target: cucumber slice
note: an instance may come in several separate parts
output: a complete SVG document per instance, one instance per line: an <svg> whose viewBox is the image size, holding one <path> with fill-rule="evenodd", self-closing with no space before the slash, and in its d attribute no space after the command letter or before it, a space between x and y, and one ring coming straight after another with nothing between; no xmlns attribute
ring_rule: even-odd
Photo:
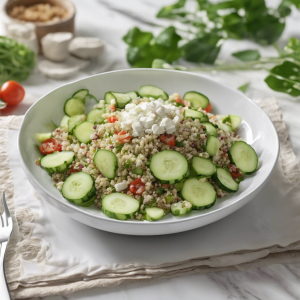
<svg viewBox="0 0 300 300"><path fill-rule="evenodd" d="M134 100L138 98L139 96L137 92L135 91L132 91L125 93L130 96L129 97L132 99L130 100Z"/></svg>
<svg viewBox="0 0 300 300"><path fill-rule="evenodd" d="M192 158L190 174L194 174L197 176L201 176L201 175L205 176L209 176L213 175L216 171L216 168L213 162L209 159L198 157L195 156Z"/></svg>
<svg viewBox="0 0 300 300"><path fill-rule="evenodd" d="M111 100L115 100L116 102L116 99L112 92L106 92L104 96L105 103L110 105L111 104Z"/></svg>
<svg viewBox="0 0 300 300"><path fill-rule="evenodd" d="M87 121L96 124L100 124L104 122L104 118L102 116L105 112L106 114L106 110L97 108L92 110L87 114Z"/></svg>
<svg viewBox="0 0 300 300"><path fill-rule="evenodd" d="M131 97L127 94L114 92L111 92L115 98L116 99L117 107L122 109L123 108L131 101Z"/></svg>
<svg viewBox="0 0 300 300"><path fill-rule="evenodd" d="M241 141L236 141L233 145L228 152L230 160L245 174L251 174L257 170L258 161L258 157L254 149L249 145L245 142Z"/></svg>
<svg viewBox="0 0 300 300"><path fill-rule="evenodd" d="M89 122L83 122L73 128L73 133L78 140L79 142L87 144L87 143L91 142L91 137L89 136L95 132L94 125L93 123Z"/></svg>
<svg viewBox="0 0 300 300"><path fill-rule="evenodd" d="M204 125L206 128L206 133L208 136L212 136L217 137L217 130L212 123L208 122L203 122L202 125Z"/></svg>
<svg viewBox="0 0 300 300"><path fill-rule="evenodd" d="M111 218L122 220L125 220L129 218L133 218L135 213L138 211L140 205L138 200L134 199L134 198L122 193L112 193L102 198L102 212L106 215Z"/></svg>
<svg viewBox="0 0 300 300"><path fill-rule="evenodd" d="M61 121L60 126L62 128L66 130L67 132L68 130L68 121L70 117L66 115L64 115Z"/></svg>
<svg viewBox="0 0 300 300"><path fill-rule="evenodd" d="M98 150L95 154L93 160L100 173L105 177L109 179L114 179L116 175L116 171L118 167L118 160L116 156L113 152L106 150Z"/></svg>
<svg viewBox="0 0 300 300"><path fill-rule="evenodd" d="M150 207L145 209L146 214L145 215L145 219L148 221L155 221L163 217L164 215L164 210L160 208L154 207Z"/></svg>
<svg viewBox="0 0 300 300"><path fill-rule="evenodd" d="M200 93L193 91L189 91L191 92L187 92L183 97L183 99L190 102L191 106L192 109L196 109L197 110L200 108L204 109L208 106L209 102L209 99L204 95Z"/></svg>
<svg viewBox="0 0 300 300"><path fill-rule="evenodd" d="M204 182L201 182L195 178L192 178L185 181L183 187L181 191L181 194L184 199L192 203L194 209L200 210L205 209L212 207L215 203L216 199L216 192L214 188L208 181Z"/></svg>
<svg viewBox="0 0 300 300"><path fill-rule="evenodd" d="M81 99L79 100L85 101L86 98L89 93L89 90L87 89L82 89L77 91L73 94L72 98Z"/></svg>
<svg viewBox="0 0 300 300"><path fill-rule="evenodd" d="M70 151L63 151L59 152L55 152L47 155L41 159L41 165L47 172L51 174L56 172L61 173L67 170L68 166L74 161L75 157L75 156L74 152Z"/></svg>
<svg viewBox="0 0 300 300"><path fill-rule="evenodd" d="M217 155L216 154L220 147L220 143L218 138L214 136L209 136L206 142L206 152L211 156Z"/></svg>
<svg viewBox="0 0 300 300"><path fill-rule="evenodd" d="M52 134L51 132L47 133L35 133L35 137L38 142L42 143L46 140L50 138L51 138Z"/></svg>
<svg viewBox="0 0 300 300"><path fill-rule="evenodd" d="M94 180L92 176L84 172L77 172L77 173L70 175L66 180L63 185L62 190L62 195L68 200L77 204L81 204L86 203L91 201L89 201L95 194L96 190L94 186Z"/></svg>
<svg viewBox="0 0 300 300"><path fill-rule="evenodd" d="M183 114L185 118L190 118L194 120L197 119L201 120L205 115L201 112L196 110L189 109L185 109Z"/></svg>
<svg viewBox="0 0 300 300"><path fill-rule="evenodd" d="M233 131L232 126L230 125L225 124L221 122L218 122L217 124L218 128L224 131L224 132L228 132L229 133Z"/></svg>
<svg viewBox="0 0 300 300"><path fill-rule="evenodd" d="M200 121L203 125L203 122L209 122L209 119L207 115L204 115L200 120Z"/></svg>
<svg viewBox="0 0 300 300"><path fill-rule="evenodd" d="M233 180L232 176L231 176L230 172L220 167L217 167L217 171L216 172L213 176L212 178L219 188L227 192L236 192L239 188L239 184Z"/></svg>
<svg viewBox="0 0 300 300"><path fill-rule="evenodd" d="M143 171L142 168L138 167L137 167L133 169L132 172L134 174L139 175L143 175Z"/></svg>
<svg viewBox="0 0 300 300"><path fill-rule="evenodd" d="M66 115L70 117L81 114L84 114L85 110L85 105L83 101L79 99L75 98L71 98L67 100L66 101L64 107L64 111Z"/></svg>
<svg viewBox="0 0 300 300"><path fill-rule="evenodd" d="M152 173L156 178L162 182L172 184L185 178L188 170L188 163L186 158L180 153L175 151L169 150L164 150L152 156L150 163L150 169Z"/></svg>
<svg viewBox="0 0 300 300"><path fill-rule="evenodd" d="M105 93L104 99L106 104L111 104L111 100L115 100L116 102L117 107L122 109L123 108L132 100L130 96L128 94L124 93L114 92L110 91L110 92Z"/></svg>
<svg viewBox="0 0 300 300"><path fill-rule="evenodd" d="M68 121L68 130L71 134L73 130L78 124L79 124L85 121L86 117L85 115L76 115L71 117L70 117Z"/></svg>
<svg viewBox="0 0 300 300"><path fill-rule="evenodd" d="M152 85L143 85L145 86L141 86L138 92L138 93L141 97L145 97L147 98L151 97L156 99L161 98L166 101L167 99L168 101L169 97L167 93L163 90L162 89Z"/></svg>
<svg viewBox="0 0 300 300"><path fill-rule="evenodd" d="M242 118L240 116L234 115L230 115L228 116L230 120L229 122L231 123L232 129L234 131L238 128L242 121Z"/></svg>
<svg viewBox="0 0 300 300"><path fill-rule="evenodd" d="M184 200L186 201L180 201L171 205L171 210L172 214L176 216L180 216L185 215L190 213L192 209L192 203L188 201Z"/></svg>
<svg viewBox="0 0 300 300"><path fill-rule="evenodd" d="M93 205L95 203L96 195L95 195L87 201L80 204L78 203L79 206L84 207L89 207Z"/></svg>
<svg viewBox="0 0 300 300"><path fill-rule="evenodd" d="M229 116L223 115L216 115L217 119L221 121L222 121Z"/></svg>

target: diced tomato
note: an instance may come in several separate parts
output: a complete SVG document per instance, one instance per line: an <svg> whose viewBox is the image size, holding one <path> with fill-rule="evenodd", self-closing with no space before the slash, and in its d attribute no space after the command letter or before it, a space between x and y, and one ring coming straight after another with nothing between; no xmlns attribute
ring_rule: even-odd
<svg viewBox="0 0 300 300"><path fill-rule="evenodd" d="M111 115L108 119L108 122L111 123L115 123L118 119L116 117L112 116Z"/></svg>
<svg viewBox="0 0 300 300"><path fill-rule="evenodd" d="M116 109L116 107L114 105L110 105L110 109L113 113Z"/></svg>
<svg viewBox="0 0 300 300"><path fill-rule="evenodd" d="M129 185L130 192L136 195L141 195L145 190L145 185L142 181L141 178L139 178L131 182L130 187Z"/></svg>
<svg viewBox="0 0 300 300"><path fill-rule="evenodd" d="M160 134L159 138L161 142L171 146L174 147L176 144L175 135L167 134L165 133L161 135Z"/></svg>
<svg viewBox="0 0 300 300"><path fill-rule="evenodd" d="M120 131L122 132L118 132L118 139L120 143L129 143L131 139L131 136L125 131Z"/></svg>
<svg viewBox="0 0 300 300"><path fill-rule="evenodd" d="M61 148L61 144L57 143L59 142L53 138L51 138L46 140L41 144L40 149L40 151L42 155L45 155L53 153L55 151L61 151L62 147Z"/></svg>
<svg viewBox="0 0 300 300"><path fill-rule="evenodd" d="M210 113L212 109L212 106L210 102L204 111L208 113Z"/></svg>
<svg viewBox="0 0 300 300"><path fill-rule="evenodd" d="M74 169L74 167L73 165L70 169L70 173L76 173L80 171L78 169Z"/></svg>
<svg viewBox="0 0 300 300"><path fill-rule="evenodd" d="M184 102L181 98L179 94L174 98L175 102L176 102L180 104L183 104L184 106Z"/></svg>
<svg viewBox="0 0 300 300"><path fill-rule="evenodd" d="M236 169L235 173L234 171L230 172L231 176L234 178L242 177L245 175L238 170L240 169Z"/></svg>

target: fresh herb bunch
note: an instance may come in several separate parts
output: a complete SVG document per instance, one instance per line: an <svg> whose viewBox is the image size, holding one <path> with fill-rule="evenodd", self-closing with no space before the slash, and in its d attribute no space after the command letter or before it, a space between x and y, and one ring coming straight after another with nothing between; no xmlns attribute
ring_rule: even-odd
<svg viewBox="0 0 300 300"><path fill-rule="evenodd" d="M132 28L122 39L129 45L127 52L127 60L134 68L146 67L176 69L182 70L187 68L170 64L181 58L190 62L209 64L213 65L225 40L229 38L238 39L250 39L262 45L274 44L280 37L285 27L285 19L291 12L292 5L300 10L300 0L283 0L276 9L269 9L263 0L232 0L216 3L212 3L207 0L180 0L175 4L163 7L157 14L157 18L167 18L181 23L180 29L173 26L166 28L155 38L151 32L145 32L136 27ZM299 85L300 73L296 74L296 67L300 62L300 47L299 40L291 39L284 51L279 53L279 57L271 58L261 58L259 52L255 50L248 50L232 54L242 62L237 64L221 65L192 69L205 71L216 70L231 70L262 69L270 63L279 65L270 70L270 74L265 80L270 88L296 96L300 95ZM195 8L191 11L190 4Z"/></svg>
<svg viewBox="0 0 300 300"><path fill-rule="evenodd" d="M270 88L276 91L285 93L295 97L300 96L300 40L295 38L290 38L288 44L284 47L283 51L278 50L278 57L261 57L259 51L255 50L246 50L233 53L231 54L242 62L236 63L216 65L211 67L207 66L188 69L186 67L178 65L172 65L161 59L155 59L152 64L152 68L167 69L191 71L214 71L243 70L249 70L253 69L258 70L266 70L269 74L265 79L265 81ZM247 84L239 88L241 91L245 92L249 84ZM268 66L270 65L274 66L271 68Z"/></svg>
<svg viewBox="0 0 300 300"><path fill-rule="evenodd" d="M35 53L24 45L18 43L14 40L6 37L0 36L0 85L9 80L14 80L19 82L25 80L29 76L30 72L35 66Z"/></svg>

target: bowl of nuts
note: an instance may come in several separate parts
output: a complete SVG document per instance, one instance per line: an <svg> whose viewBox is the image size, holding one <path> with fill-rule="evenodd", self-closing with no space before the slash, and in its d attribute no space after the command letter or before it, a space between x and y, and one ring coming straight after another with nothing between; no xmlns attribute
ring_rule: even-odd
<svg viewBox="0 0 300 300"><path fill-rule="evenodd" d="M74 34L75 26L75 5L69 0L8 0L3 8L4 23L5 27L15 23L20 24L25 24L30 23L34 25L37 38L40 41L42 37L49 33L62 32L69 32Z"/></svg>

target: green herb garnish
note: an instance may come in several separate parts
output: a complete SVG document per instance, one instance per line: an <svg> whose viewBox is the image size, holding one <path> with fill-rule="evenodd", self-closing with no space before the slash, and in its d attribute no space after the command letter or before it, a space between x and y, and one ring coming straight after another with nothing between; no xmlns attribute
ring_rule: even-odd
<svg viewBox="0 0 300 300"><path fill-rule="evenodd" d="M32 50L28 49L25 45L21 44L14 40L0 35L0 85L9 80L14 80L19 82L27 79L31 72L35 66L35 54Z"/></svg>

